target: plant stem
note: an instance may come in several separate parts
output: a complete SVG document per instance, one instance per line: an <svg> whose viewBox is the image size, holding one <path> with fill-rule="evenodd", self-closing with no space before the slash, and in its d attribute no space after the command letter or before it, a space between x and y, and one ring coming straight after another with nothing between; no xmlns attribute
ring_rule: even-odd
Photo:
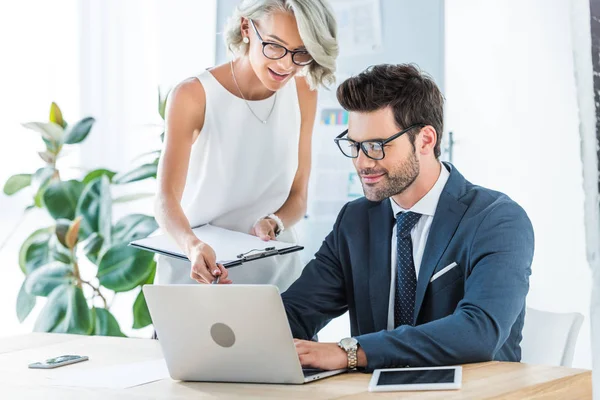
<svg viewBox="0 0 600 400"><path fill-rule="evenodd" d="M108 305L106 298L103 296L99 289L99 287L95 287L94 285L89 282L81 280L81 282L87 285L93 289L95 294L94 293L94 297L96 297L96 295L101 298L104 304L104 308L107 309L109 308Z"/></svg>
<svg viewBox="0 0 600 400"><path fill-rule="evenodd" d="M77 281L77 286L82 289L82 281L78 264L75 252L75 248L71 248L70 250L71 254L71 258L73 263L74 271L74 275Z"/></svg>

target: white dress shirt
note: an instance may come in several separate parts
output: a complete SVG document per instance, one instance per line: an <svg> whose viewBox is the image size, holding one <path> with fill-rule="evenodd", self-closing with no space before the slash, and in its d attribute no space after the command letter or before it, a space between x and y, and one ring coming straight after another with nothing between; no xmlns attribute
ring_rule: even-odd
<svg viewBox="0 0 600 400"><path fill-rule="evenodd" d="M449 177L449 172L442 163L440 174L436 182L430 191L424 196L411 208L406 210L401 207L390 197L390 200L394 216L401 212L406 212L410 211L422 215L411 231L411 237L413 249L413 258L417 280L426 243L439 199ZM394 330L394 309L396 281L397 260L397 225L394 224L391 243L391 278L387 326L388 330Z"/></svg>

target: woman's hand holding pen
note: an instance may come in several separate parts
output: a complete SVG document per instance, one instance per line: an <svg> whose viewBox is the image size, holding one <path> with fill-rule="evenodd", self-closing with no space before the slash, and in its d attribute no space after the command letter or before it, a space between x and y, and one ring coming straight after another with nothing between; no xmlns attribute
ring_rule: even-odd
<svg viewBox="0 0 600 400"><path fill-rule="evenodd" d="M221 264L217 264L216 259L216 255L213 249L207 244L199 241L190 246L189 258L191 261L191 270L190 277L199 283L204 284L211 284L218 277L218 283L223 284L229 284L233 282L228 279L228 272Z"/></svg>
<svg viewBox="0 0 600 400"><path fill-rule="evenodd" d="M275 221L269 218L263 218L256 222L250 233L250 234L258 237L264 241L275 240L276 238L275 229L276 231L277 224Z"/></svg>

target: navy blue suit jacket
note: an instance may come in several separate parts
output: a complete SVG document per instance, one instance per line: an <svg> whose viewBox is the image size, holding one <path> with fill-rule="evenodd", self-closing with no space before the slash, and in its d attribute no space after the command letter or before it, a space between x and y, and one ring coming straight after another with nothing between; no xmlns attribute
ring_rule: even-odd
<svg viewBox="0 0 600 400"><path fill-rule="evenodd" d="M450 365L493 360L520 361L520 344L534 248L533 228L524 210L506 195L471 184L451 164L445 163L451 173L442 193L431 226L418 276L413 326L404 325L388 332L387 327L391 271L391 236L395 218L388 198L381 202L371 202L364 198L346 204L339 214L333 229L300 277L282 296L294 338L309 340L333 318L349 311L352 337L357 338L367 357L367 370L385 367ZM432 275L454 262L459 265L430 283Z"/></svg>

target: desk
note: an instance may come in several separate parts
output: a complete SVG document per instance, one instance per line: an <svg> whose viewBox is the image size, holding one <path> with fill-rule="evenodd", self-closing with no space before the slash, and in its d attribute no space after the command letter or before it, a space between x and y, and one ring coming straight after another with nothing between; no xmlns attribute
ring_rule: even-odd
<svg viewBox="0 0 600 400"><path fill-rule="evenodd" d="M162 358L161 348L156 340L37 333L0 339L0 399L135 399L172 399L225 398L346 399L379 398L413 398L426 399L433 398L454 399L497 398L508 399L541 398L580 399L591 398L591 371L577 369L531 365L516 363L492 362L463 365L463 387L460 391L368 393L367 388L371 375L360 373L349 373L302 385L273 385L182 382L165 379L137 387L122 390L56 387L47 385L47 379L57 370L33 370L26 368L29 363L64 354L80 354L89 356L90 360L76 365L78 369L91 368L144 361Z"/></svg>

